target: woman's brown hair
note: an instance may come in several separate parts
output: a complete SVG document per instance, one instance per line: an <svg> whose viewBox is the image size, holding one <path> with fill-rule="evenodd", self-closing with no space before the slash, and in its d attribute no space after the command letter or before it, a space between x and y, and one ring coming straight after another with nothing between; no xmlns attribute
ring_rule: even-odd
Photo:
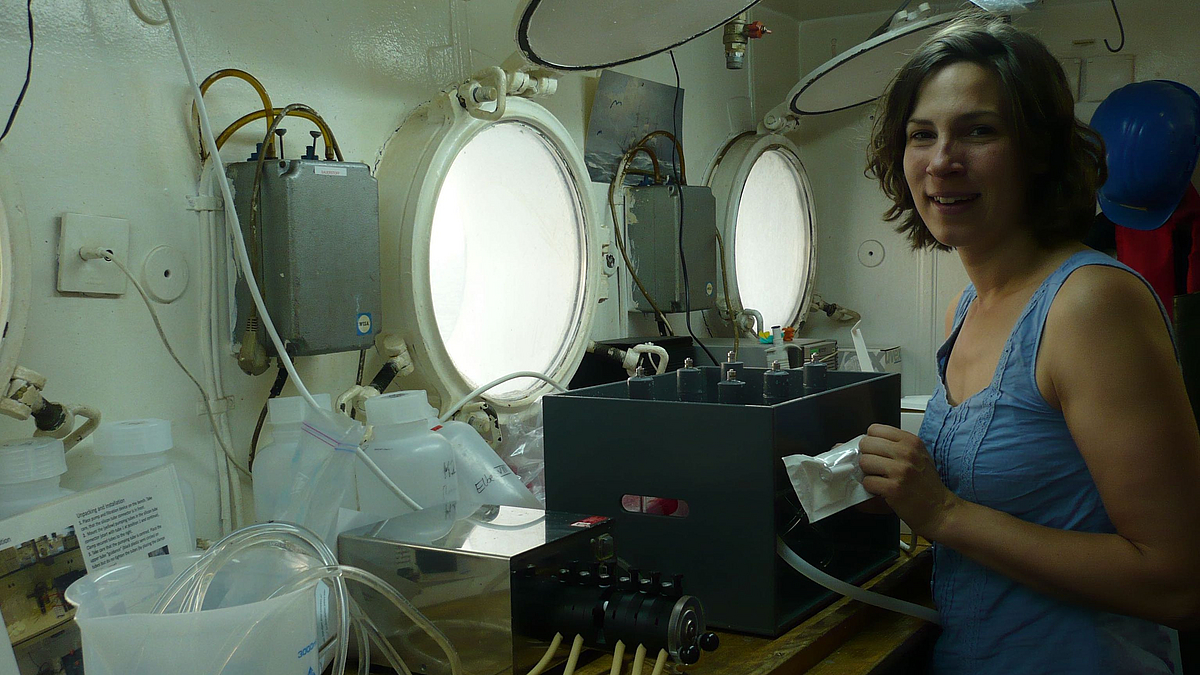
<svg viewBox="0 0 1200 675"><path fill-rule="evenodd" d="M1094 219L1097 188L1106 180L1105 150L1101 136L1075 118L1072 95L1061 65L1040 40L995 18L972 12L953 21L919 48L898 73L879 102L869 144L867 175L879 180L882 190L893 202L884 217L889 222L901 220L896 230L906 235L914 249L926 248L949 249L934 238L918 214L905 177L903 162L907 139L906 128L922 84L935 72L955 62L976 63L996 75L1007 104L1007 118L1014 129L1018 150L1028 170L1026 205L1028 223L1043 246L1084 237Z"/></svg>

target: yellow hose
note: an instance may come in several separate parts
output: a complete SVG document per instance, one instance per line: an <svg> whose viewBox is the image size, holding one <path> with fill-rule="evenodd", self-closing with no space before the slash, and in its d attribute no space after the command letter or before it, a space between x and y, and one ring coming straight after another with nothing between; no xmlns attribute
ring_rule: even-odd
<svg viewBox="0 0 1200 675"><path fill-rule="evenodd" d="M311 109L289 111L286 115L300 117L311 121L316 124L326 138L325 151L326 160L344 161L342 155L333 132L321 116ZM216 139L216 144L219 150L231 136L247 124L268 116L267 110L263 109L246 114L228 126ZM271 108L271 117L282 114L283 109Z"/></svg>
<svg viewBox="0 0 1200 675"><path fill-rule="evenodd" d="M680 174L679 182L686 185L687 184L686 173L686 165L681 144L677 137L671 133L665 130L656 130L649 133L640 140L634 147L636 148L644 146L648 141L657 136L664 136L674 143L679 160Z"/></svg>
<svg viewBox="0 0 1200 675"><path fill-rule="evenodd" d="M273 105L264 87L259 80L247 72L239 69L227 68L215 72L208 76L199 86L202 97L214 83L222 79L232 77L244 80L252 86L259 95L264 109L274 111ZM194 101L192 107L193 117L196 121L197 128L199 129L199 116ZM201 144L200 156L202 161L208 156ZM268 116L266 122L269 126L273 121L273 116Z"/></svg>

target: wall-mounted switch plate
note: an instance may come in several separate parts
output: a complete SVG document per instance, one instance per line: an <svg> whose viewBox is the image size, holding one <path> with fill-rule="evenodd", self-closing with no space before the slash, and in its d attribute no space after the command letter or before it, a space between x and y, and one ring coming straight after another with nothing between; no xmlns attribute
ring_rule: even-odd
<svg viewBox="0 0 1200 675"><path fill-rule="evenodd" d="M113 251L114 257L127 262L130 233L128 220L122 219L69 213L62 216L60 234L57 287L60 292L69 292L93 295L120 295L126 292L127 278L117 266L105 260L83 260L79 254L80 248L95 247Z"/></svg>

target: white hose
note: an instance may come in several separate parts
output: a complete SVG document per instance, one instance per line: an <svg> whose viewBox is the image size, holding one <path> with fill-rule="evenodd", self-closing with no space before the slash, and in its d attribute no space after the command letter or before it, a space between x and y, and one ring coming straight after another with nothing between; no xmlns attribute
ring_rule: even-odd
<svg viewBox="0 0 1200 675"><path fill-rule="evenodd" d="M776 537L776 552L794 569L810 580L830 590L860 602L917 618L937 625L939 622L936 610L897 599L860 588L836 578L814 567L791 550L781 539Z"/></svg>
<svg viewBox="0 0 1200 675"><path fill-rule="evenodd" d="M669 654L665 649L660 649L660 652L658 653L654 667L652 671L652 675L661 675L667 661Z"/></svg>
<svg viewBox="0 0 1200 675"><path fill-rule="evenodd" d="M563 673L563 675L573 675L583 648L584 639L582 635L577 634L574 639Z"/></svg>
<svg viewBox="0 0 1200 675"><path fill-rule="evenodd" d="M741 314L754 317L756 323L752 331L754 337L757 338L759 334L765 331L765 326L762 314L757 310L749 308L743 308Z"/></svg>
<svg viewBox="0 0 1200 675"><path fill-rule="evenodd" d="M551 642L546 652L536 665L529 671L528 675L541 675L548 667L559 648L564 636L560 633L556 633Z"/></svg>
<svg viewBox="0 0 1200 675"><path fill-rule="evenodd" d="M295 368L272 321L255 280L240 225L231 188L215 142L203 97L199 87L191 60L186 48L175 16L169 0L161 0L164 9L191 87L200 121L202 141L207 151L215 159L212 166L224 201L226 222L234 241L236 254L261 321L273 343L278 356L297 390L313 408L321 409L305 386Z"/></svg>
<svg viewBox="0 0 1200 675"><path fill-rule="evenodd" d="M638 355L634 360L633 367L635 368L641 354L652 354L659 357L657 362L653 362L655 369L655 374L660 375L666 372L669 359L667 351L664 347L650 343L644 343L633 347L628 351ZM627 366L630 376L635 375Z"/></svg>
<svg viewBox="0 0 1200 675"><path fill-rule="evenodd" d="M614 654L609 675L619 675L623 664L623 659L625 648L623 641L618 640L614 646Z"/></svg>
<svg viewBox="0 0 1200 675"><path fill-rule="evenodd" d="M632 667L631 675L641 675L647 652L647 650L644 644L639 644L636 650Z"/></svg>
<svg viewBox="0 0 1200 675"><path fill-rule="evenodd" d="M518 371L498 378L478 387L459 401L438 418L438 423L443 423L447 421L465 405L493 387L506 381L520 377L533 377L551 384L557 391L564 392L568 390L557 382L544 374L532 371Z"/></svg>
<svg viewBox="0 0 1200 675"><path fill-rule="evenodd" d="M420 510L424 508L409 496L397 485L390 479L387 475L365 452L360 446L355 448L355 453L358 459L390 490L407 505L414 510Z"/></svg>
<svg viewBox="0 0 1200 675"><path fill-rule="evenodd" d="M214 160L212 167L222 194L227 227L232 235L238 262L241 268L262 324L266 329L276 350L278 357L301 396L317 411L321 408L304 384L287 352L268 312L254 277L252 268L246 248L231 189L215 142L203 97L198 85L193 67L169 0L161 0L193 93L201 127L201 135L207 151ZM421 508L391 480L360 449L356 453L368 468L400 499L414 508Z"/></svg>

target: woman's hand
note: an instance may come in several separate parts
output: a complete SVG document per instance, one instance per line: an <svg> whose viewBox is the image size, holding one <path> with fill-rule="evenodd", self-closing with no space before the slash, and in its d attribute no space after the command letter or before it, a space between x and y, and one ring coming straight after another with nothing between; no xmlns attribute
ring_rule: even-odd
<svg viewBox="0 0 1200 675"><path fill-rule="evenodd" d="M931 457L920 439L911 433L887 425L875 424L868 429L867 436L860 441L860 466L865 475L863 485L868 492L882 496L897 515L909 525L913 531L931 541L936 540L938 530L959 500L942 482Z"/></svg>

